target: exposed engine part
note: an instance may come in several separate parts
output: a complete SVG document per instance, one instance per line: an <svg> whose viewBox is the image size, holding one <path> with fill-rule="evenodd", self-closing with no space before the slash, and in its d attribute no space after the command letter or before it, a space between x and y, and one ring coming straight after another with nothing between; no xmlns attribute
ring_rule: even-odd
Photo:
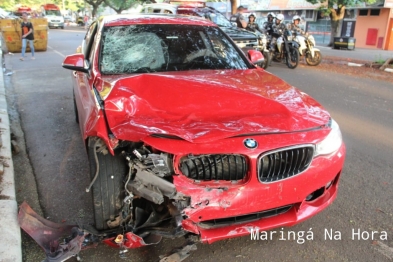
<svg viewBox="0 0 393 262"><path fill-rule="evenodd" d="M81 247L85 237L85 234L77 228L75 226L72 230L72 239L67 242L62 243L64 244L55 243L58 241L53 241L53 247L51 244L51 253L47 254L47 256L44 262L61 262L67 260L67 259L78 255L81 250Z"/></svg>
<svg viewBox="0 0 393 262"><path fill-rule="evenodd" d="M135 165L133 167L136 172L133 180L129 182L127 186L130 191L135 195L137 195L157 204L160 204L164 202L164 196L165 196L171 199L183 199L182 195L177 193L175 186L170 182L164 179L157 176L155 172L150 169L146 168L144 164L137 160L134 160ZM153 161L149 154L149 161Z"/></svg>
<svg viewBox="0 0 393 262"><path fill-rule="evenodd" d="M80 252L87 233L85 233L76 226L60 224L47 220L38 215L26 202L22 202L18 215L18 222L21 228L31 236L40 246L45 252L47 257L45 261L50 262L59 262L64 261L71 257L75 256ZM65 238L64 236L70 236ZM62 240L62 242L58 241Z"/></svg>
<svg viewBox="0 0 393 262"><path fill-rule="evenodd" d="M138 158L139 162L139 166L143 169L147 169L151 171L155 174L160 177L170 176L174 174L172 162L172 157L168 154L165 153L157 154L152 153L145 148L140 148L142 149L134 149L133 151L133 155L134 155Z"/></svg>

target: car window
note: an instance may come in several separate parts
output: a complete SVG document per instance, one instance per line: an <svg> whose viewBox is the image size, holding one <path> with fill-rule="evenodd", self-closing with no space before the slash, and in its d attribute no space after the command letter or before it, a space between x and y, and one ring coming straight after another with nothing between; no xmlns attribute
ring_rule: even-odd
<svg viewBox="0 0 393 262"><path fill-rule="evenodd" d="M86 58L90 56L90 52L94 39L95 34L96 32L97 24L95 21L89 28L85 36L85 38L82 45L82 50L85 57Z"/></svg>
<svg viewBox="0 0 393 262"><path fill-rule="evenodd" d="M161 13L161 8L160 8L147 7L140 12L144 13Z"/></svg>
<svg viewBox="0 0 393 262"><path fill-rule="evenodd" d="M221 27L232 27L232 25L230 21L223 15L221 13L211 12L206 12L204 15L204 17L210 20L214 23Z"/></svg>
<svg viewBox="0 0 393 262"><path fill-rule="evenodd" d="M219 28L213 27L182 25L129 25L127 26L117 26L104 28L102 39L102 44L100 58L100 69L102 74L146 73L151 72L181 71L188 70L213 69L246 69L249 65L244 58L239 53L228 38Z"/></svg>

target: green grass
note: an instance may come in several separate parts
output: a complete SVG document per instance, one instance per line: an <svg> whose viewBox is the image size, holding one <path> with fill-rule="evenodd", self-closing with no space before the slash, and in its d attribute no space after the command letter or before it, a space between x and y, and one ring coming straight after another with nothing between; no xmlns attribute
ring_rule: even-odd
<svg viewBox="0 0 393 262"><path fill-rule="evenodd" d="M383 64L385 61L386 60L381 58L383 57L381 55L377 55L379 56L375 58L374 63L379 64Z"/></svg>

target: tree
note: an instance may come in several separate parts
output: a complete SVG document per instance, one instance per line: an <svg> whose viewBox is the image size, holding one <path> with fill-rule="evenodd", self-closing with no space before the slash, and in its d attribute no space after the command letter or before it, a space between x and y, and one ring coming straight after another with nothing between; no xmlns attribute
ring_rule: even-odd
<svg viewBox="0 0 393 262"><path fill-rule="evenodd" d="M105 4L111 8L117 13L120 14L123 10L127 10L136 4L137 4L142 1L134 0L104 0Z"/></svg>
<svg viewBox="0 0 393 262"><path fill-rule="evenodd" d="M323 0L305 0L308 2L314 4L321 3L322 5L320 8L323 13L330 15L331 27L331 36L329 46L333 46L334 37L341 37L341 30L343 21L345 14L346 7L350 6L354 6L355 4L362 3L371 4L376 2L376 0L327 0L329 1Z"/></svg>
<svg viewBox="0 0 393 262"><path fill-rule="evenodd" d="M231 6L231 13L234 14L237 12L237 0L230 0Z"/></svg>
<svg viewBox="0 0 393 262"><path fill-rule="evenodd" d="M105 1L103 0L85 0L86 3L92 6L93 10L92 11L92 16L95 17L97 12L98 7Z"/></svg>

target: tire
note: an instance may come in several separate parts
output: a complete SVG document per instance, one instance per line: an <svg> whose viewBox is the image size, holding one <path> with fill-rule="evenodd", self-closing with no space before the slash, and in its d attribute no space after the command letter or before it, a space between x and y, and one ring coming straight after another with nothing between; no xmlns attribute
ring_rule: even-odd
<svg viewBox="0 0 393 262"><path fill-rule="evenodd" d="M269 62L269 66L271 66L272 61L274 57L274 52L273 51L269 51L269 57L270 61Z"/></svg>
<svg viewBox="0 0 393 262"><path fill-rule="evenodd" d="M265 60L263 65L262 66L263 69L267 69L268 67L271 63L271 55L269 51L265 51L264 53L263 51L264 58Z"/></svg>
<svg viewBox="0 0 393 262"><path fill-rule="evenodd" d="M286 63L289 69L294 69L298 66L299 60L299 51L293 47L291 45L289 48L289 53L286 54Z"/></svg>
<svg viewBox="0 0 393 262"><path fill-rule="evenodd" d="M97 156L99 164L99 173L92 187L93 208L94 212L95 226L97 230L104 230L109 228L106 221L113 220L120 214L122 206L122 201L124 198L124 183L123 181L127 172L127 168L125 158L118 155L113 156L108 152L105 156L102 152L97 152ZM88 156L90 164L90 174L91 180L93 180L96 172L96 163L94 154L94 150L98 149L103 143L99 138L93 137L88 138ZM99 140L98 146L96 148L96 141Z"/></svg>
<svg viewBox="0 0 393 262"><path fill-rule="evenodd" d="M322 56L320 52L321 51L315 51L314 54L314 59L312 58L310 53L308 53L307 52L306 57L305 59L307 64L311 66L316 66L320 64L322 60Z"/></svg>
<svg viewBox="0 0 393 262"><path fill-rule="evenodd" d="M62 26L61 29L64 29L64 26Z"/></svg>
<svg viewBox="0 0 393 262"><path fill-rule="evenodd" d="M73 94L73 99L74 109L75 119L76 123L80 124L79 123L79 117L77 107L75 98L75 94Z"/></svg>

